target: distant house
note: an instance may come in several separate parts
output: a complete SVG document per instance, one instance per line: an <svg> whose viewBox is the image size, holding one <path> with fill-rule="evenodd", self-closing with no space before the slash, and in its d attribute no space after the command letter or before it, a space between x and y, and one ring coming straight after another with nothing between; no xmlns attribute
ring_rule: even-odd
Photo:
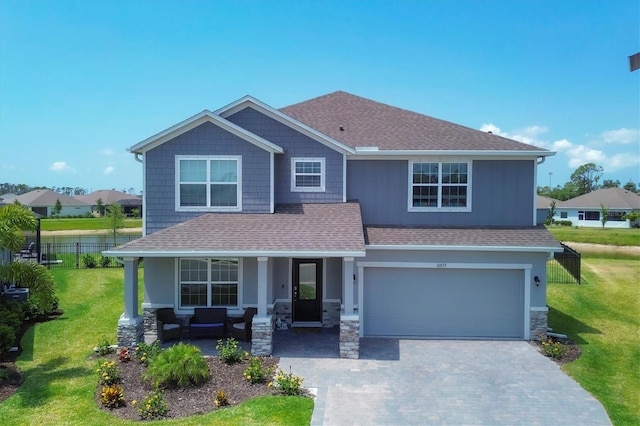
<svg viewBox="0 0 640 426"><path fill-rule="evenodd" d="M142 208L142 201L141 197L124 193L116 190L98 190L86 195L76 196L76 198L91 205L92 212L97 213L98 199L102 200L102 205L107 206L113 203L117 203L123 207L123 212L127 215L132 215L134 209L138 209L141 214Z"/></svg>
<svg viewBox="0 0 640 426"><path fill-rule="evenodd" d="M90 204L73 197L61 194L51 190L43 189L39 189L15 197L8 200L11 202L17 201L21 204L28 207L32 211L44 217L52 216L54 212L56 201L60 200L61 207L60 216L83 216L91 212L91 208Z"/></svg>
<svg viewBox="0 0 640 426"><path fill-rule="evenodd" d="M593 227L601 227L601 211L603 205L607 210L607 221L604 227L611 228L628 228L632 226L629 220L623 219L624 215L631 212L640 210L640 195L622 188L607 188L594 191L574 198L566 201L557 202L555 220L570 220L574 226Z"/></svg>
<svg viewBox="0 0 640 426"><path fill-rule="evenodd" d="M543 224L547 218L552 203L555 202L556 206L559 201L550 197L538 195L536 197L536 224Z"/></svg>

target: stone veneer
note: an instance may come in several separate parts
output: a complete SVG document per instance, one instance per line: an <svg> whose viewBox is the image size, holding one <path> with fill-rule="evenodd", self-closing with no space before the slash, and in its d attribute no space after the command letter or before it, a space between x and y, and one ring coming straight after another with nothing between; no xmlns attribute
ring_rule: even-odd
<svg viewBox="0 0 640 426"><path fill-rule="evenodd" d="M119 347L134 348L140 343L144 341L144 328L145 324L142 317L139 316L135 318L126 320L122 319L119 320L117 328L117 341Z"/></svg>
<svg viewBox="0 0 640 426"><path fill-rule="evenodd" d="M273 317L270 313L266 318L253 316L252 328L251 354L255 356L262 356L271 355L273 348L273 335L274 321Z"/></svg>
<svg viewBox="0 0 640 426"><path fill-rule="evenodd" d="M323 304L322 323L322 327L331 328L340 325L340 319L341 303L338 301L325 302ZM274 306L273 311L279 320L286 322L288 326L291 326L292 320L292 313L291 302L284 302L278 301Z"/></svg>
<svg viewBox="0 0 640 426"><path fill-rule="evenodd" d="M538 310L530 310L530 340L541 340L545 338L547 334L547 328L548 324L547 320L548 316L548 311L546 310L542 311Z"/></svg>
<svg viewBox="0 0 640 426"><path fill-rule="evenodd" d="M359 359L359 317L356 315L350 315L348 316L341 316L340 323L340 330L339 345L340 357L342 358Z"/></svg>

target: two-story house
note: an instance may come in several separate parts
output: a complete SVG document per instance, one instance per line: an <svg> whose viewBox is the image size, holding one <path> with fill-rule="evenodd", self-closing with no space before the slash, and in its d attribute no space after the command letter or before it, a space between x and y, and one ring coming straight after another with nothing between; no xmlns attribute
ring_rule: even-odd
<svg viewBox="0 0 640 426"><path fill-rule="evenodd" d="M153 330L156 308L172 307L177 314L191 314L195 307L226 307L229 313L239 315L248 307L258 308L253 321L252 353L271 354L274 323L278 318L294 327L313 326L340 327L340 351L342 357L358 357L360 337L373 336L432 338L532 339L547 332L546 263L551 254L562 249L545 228L536 226L536 167L553 152L339 91L278 110L248 95L216 111L204 111L129 148L143 164L144 178L144 237L104 253L122 258L125 265L125 310L118 323L118 344L130 347ZM138 311L137 264L144 258L144 287L143 316Z"/></svg>

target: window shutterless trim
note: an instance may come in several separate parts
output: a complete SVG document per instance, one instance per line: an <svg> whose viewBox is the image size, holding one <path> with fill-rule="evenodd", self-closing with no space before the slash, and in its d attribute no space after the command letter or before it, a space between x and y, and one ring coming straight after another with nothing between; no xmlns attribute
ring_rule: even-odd
<svg viewBox="0 0 640 426"><path fill-rule="evenodd" d="M235 212L242 211L242 156L236 155L221 155L209 156L187 155L175 155L175 211L208 212ZM226 184L233 185L233 183L221 182L211 182L211 172L210 168L212 160L232 160L236 161L236 171L237 175L236 186L236 206L211 206L211 186L214 184ZM199 160L206 161L206 178L204 182L181 182L180 177L180 164L181 160L191 160L195 161ZM204 206L180 206L181 184L200 184L205 186L206 201Z"/></svg>
<svg viewBox="0 0 640 426"><path fill-rule="evenodd" d="M325 158L319 158L291 157L291 192L325 192ZM320 176L320 182L319 186L301 187L296 186L296 176ZM305 172L297 173L296 170L296 165L299 163L320 163L320 173L303 173Z"/></svg>
<svg viewBox="0 0 640 426"><path fill-rule="evenodd" d="M408 160L408 197L407 204L408 212L472 212L471 202L472 198L472 161L451 159L444 160L438 159L422 159L418 160ZM413 206L413 190L415 185L413 182L413 168L414 164L426 164L424 163L438 164L438 182L426 186L432 186L437 189L436 199L437 201L437 206L423 207L419 207ZM452 164L454 163L462 163L467 165L467 181L465 184L448 183L442 183L442 176L443 164ZM466 187L466 206L460 207L442 206L443 194L442 187L456 187L454 186Z"/></svg>

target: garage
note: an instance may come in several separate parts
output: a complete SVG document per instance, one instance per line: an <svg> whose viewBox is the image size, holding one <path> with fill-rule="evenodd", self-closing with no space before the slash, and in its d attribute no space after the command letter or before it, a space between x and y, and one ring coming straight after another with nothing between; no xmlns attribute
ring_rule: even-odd
<svg viewBox="0 0 640 426"><path fill-rule="evenodd" d="M363 300L363 336L392 337L523 339L524 329L524 269L464 269L366 267L364 271Z"/></svg>

